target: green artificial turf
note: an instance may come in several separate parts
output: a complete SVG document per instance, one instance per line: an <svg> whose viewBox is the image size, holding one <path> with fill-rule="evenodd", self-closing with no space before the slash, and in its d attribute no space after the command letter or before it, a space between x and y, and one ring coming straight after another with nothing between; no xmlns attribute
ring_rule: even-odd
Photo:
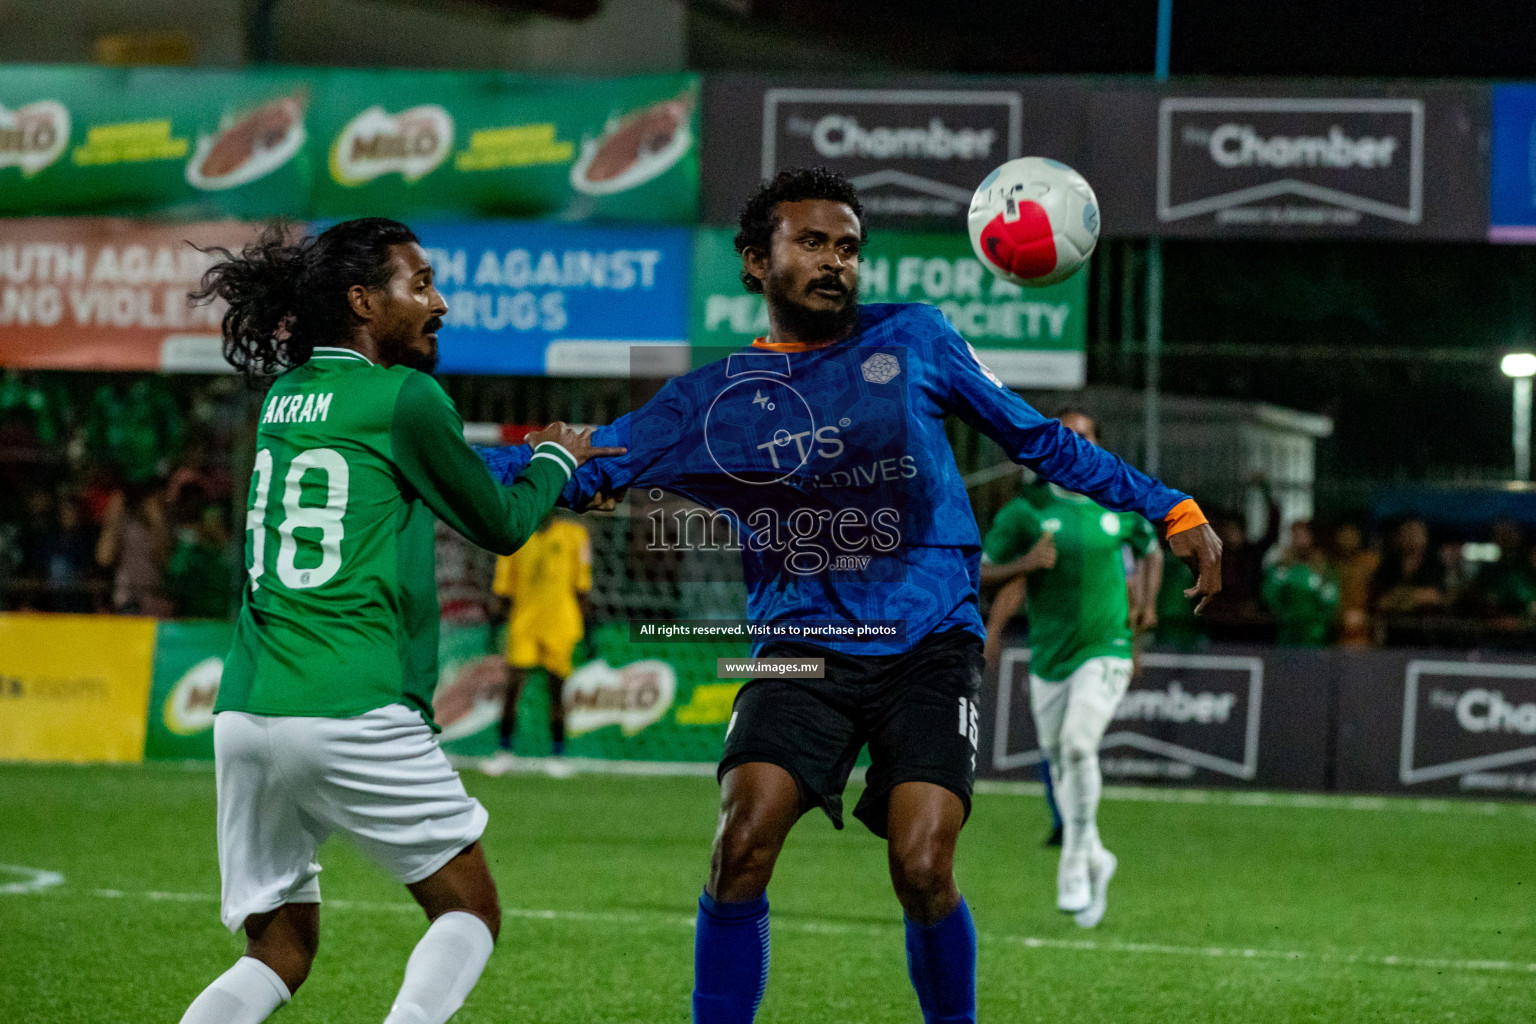
<svg viewBox="0 0 1536 1024"><path fill-rule="evenodd" d="M957 871L980 932L980 1018L989 1022L1499 1022L1536 1019L1536 816L1528 806L1331 800L1250 805L1221 796L1202 802L1107 799L1100 814L1103 836L1122 861L1104 925L1086 933L1053 910L1055 854L1038 846L1047 822L1038 797L981 794L961 842ZM40 1024L176 1021L189 1001L241 952L218 920L212 772L175 766L93 767L0 766L0 865L62 872L64 883L38 892L0 894L0 1021ZM498 951L457 1020L468 1024L688 1021L694 911L713 829L717 790L710 779L582 776L565 781L521 774L492 780L466 772L468 787L491 811L486 843L507 914ZM921 1019L905 973L901 915L886 878L883 846L857 825L839 834L817 813L792 834L770 891L774 927L772 971L760 1022L915 1022ZM405 892L341 841L323 852L323 939L312 978L274 1021L356 1023L382 1021L424 922ZM0 868L0 887L25 876Z"/></svg>

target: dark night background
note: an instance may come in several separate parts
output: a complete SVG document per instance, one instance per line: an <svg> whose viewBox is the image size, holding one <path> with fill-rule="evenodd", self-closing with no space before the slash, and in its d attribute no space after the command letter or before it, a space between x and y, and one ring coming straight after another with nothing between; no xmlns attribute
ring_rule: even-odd
<svg viewBox="0 0 1536 1024"><path fill-rule="evenodd" d="M1336 437L1319 445L1319 511L1348 511L1364 502L1374 481L1505 479L1510 475L1510 385L1497 368L1503 352L1536 346L1536 253L1524 247L1469 244L1331 242L1165 241L1164 388L1170 392L1266 401L1335 417ZM826 71L830 69L1151 76L1155 50L1157 1L1056 3L989 2L950 4L900 0L871 4L834 0L720 0L690 6L690 58L697 68ZM1276 2L1267 4L1174 0L1170 66L1174 77L1536 78L1536 3L1419 2L1375 3ZM1141 386L1144 330L1139 307L1126 319L1121 298L1123 267L1143 267L1145 242L1103 243L1093 273L1114 275L1106 289L1095 280L1092 295L1113 308L1092 313L1089 383ZM733 45L733 32L776 33L772 55Z"/></svg>

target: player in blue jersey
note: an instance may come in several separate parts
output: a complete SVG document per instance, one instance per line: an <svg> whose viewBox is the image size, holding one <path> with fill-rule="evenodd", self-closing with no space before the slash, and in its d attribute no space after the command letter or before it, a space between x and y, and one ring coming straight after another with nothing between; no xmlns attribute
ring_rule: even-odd
<svg viewBox="0 0 1536 1024"><path fill-rule="evenodd" d="M894 630L863 639L832 631L806 643L780 640L757 644L757 657L821 658L825 677L751 679L737 696L721 762L722 808L707 884L698 904L693 1011L698 1024L749 1024L766 986L769 928L766 888L788 831L807 810L820 806L841 828L843 788L860 750L867 742L872 760L855 816L887 841L891 879L906 916L908 969L927 1024L974 1022L976 935L952 872L956 840L971 807L983 628L977 607L981 540L943 425L946 415L959 415L1045 478L1113 509L1135 511L1165 526L1174 553L1196 564L1201 603L1220 588L1220 542L1188 495L1169 489L1038 413L992 375L938 310L923 304L859 305L857 296L864 217L854 188L837 174L818 169L782 173L747 202L736 241L744 286L767 299L771 332L749 348L667 382L652 401L594 434L593 444L629 447L627 456L586 464L567 485L561 501L581 509L632 487L678 495L711 509L739 542L754 624L811 628L829 621L849 632L873 625ZM482 453L502 477L518 472L530 455L518 447Z"/></svg>

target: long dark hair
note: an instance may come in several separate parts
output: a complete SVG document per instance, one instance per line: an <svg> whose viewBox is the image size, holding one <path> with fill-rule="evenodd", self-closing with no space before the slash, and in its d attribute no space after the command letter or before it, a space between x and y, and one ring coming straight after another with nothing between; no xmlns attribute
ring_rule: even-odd
<svg viewBox="0 0 1536 1024"><path fill-rule="evenodd" d="M220 258L203 276L200 287L188 296L198 304L221 298L229 304L222 322L224 358L247 376L269 375L306 362L316 346L346 342L356 318L347 300L348 289L358 284L371 288L386 288L393 272L389 246L419 241L408 226L388 218L363 218L338 223L316 237L295 239L294 226L282 221L271 224L237 255L219 246L204 251Z"/></svg>

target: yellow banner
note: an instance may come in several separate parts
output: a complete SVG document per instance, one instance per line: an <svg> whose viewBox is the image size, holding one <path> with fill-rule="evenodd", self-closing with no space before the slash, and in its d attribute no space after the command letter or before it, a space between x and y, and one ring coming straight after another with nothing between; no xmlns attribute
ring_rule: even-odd
<svg viewBox="0 0 1536 1024"><path fill-rule="evenodd" d="M143 755L156 626L154 619L83 615L0 614L0 760L137 762Z"/></svg>

